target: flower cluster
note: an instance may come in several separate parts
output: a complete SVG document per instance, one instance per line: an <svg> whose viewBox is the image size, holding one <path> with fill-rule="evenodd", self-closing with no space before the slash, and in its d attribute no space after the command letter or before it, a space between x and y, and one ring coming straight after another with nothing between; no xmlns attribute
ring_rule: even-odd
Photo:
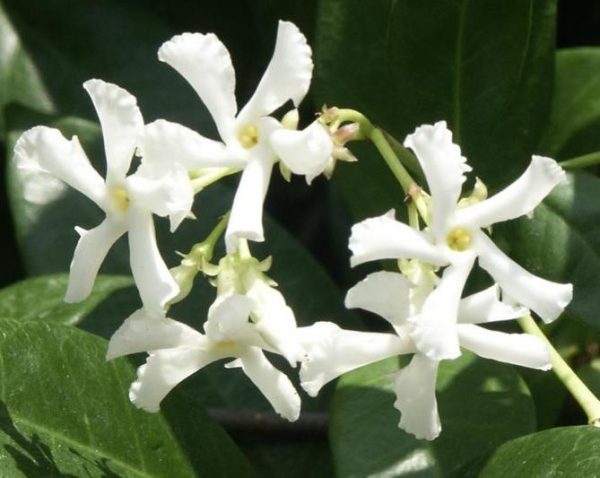
<svg viewBox="0 0 600 478"><path fill-rule="evenodd" d="M350 238L351 266L383 259L398 259L399 270L374 272L347 292L346 307L372 311L388 321L394 333L374 333L345 330L328 321L298 328L293 312L267 274L271 259L260 261L251 255L248 241L263 241L263 204L275 163L287 178L291 174L304 175L308 183L321 174L331 176L337 160L355 161L345 144L361 135L359 125L336 122L336 108L324 109L320 118L299 131L297 107L308 91L313 69L310 46L294 24L280 21L273 56L253 96L239 112L235 96L235 73L227 49L214 34L184 33L169 40L158 50L158 58L172 67L193 87L215 121L220 139L210 139L182 125L162 119L145 124L135 98L121 87L95 79L83 84L96 109L103 132L106 161L106 179L95 171L76 137L67 140L58 130L40 125L24 133L14 148L18 168L50 173L87 196L107 215L93 230L76 229L80 236L71 265L66 302L80 302L90 294L97 274L111 246L126 232L129 240L131 270L142 301L142 308L134 312L110 338L107 359L142 352L149 354L130 389L130 400L141 408L154 413L165 396L182 380L214 361L229 359L226 367L240 367L282 417L294 421L300 414L300 397L288 377L270 363L264 352L281 355L293 366L300 364L301 386L315 396L324 384L353 369L395 355L412 354L410 364L399 371L395 379L396 405L401 414L400 427L420 438L434 439L441 430L435 395L436 374L440 361L458 358L463 347L481 356L533 368L548 369L551 361L545 344L534 336L486 330L481 324L514 319L535 311L545 322L557 318L572 298L571 285L553 283L528 273L498 249L484 230L493 224L530 213L565 175L553 159L534 156L528 169L510 186L488 199L480 181L471 197L460 199L466 172L470 169L444 122L422 126L406 138L405 146L413 151L424 173L430 194L420 193L426 206L424 229L395 220L394 211L355 224ZM169 270L161 256L154 231L154 215L169 218L172 233L191 214L195 195L223 176L242 173L229 214L205 241L194 245L178 266ZM210 277L217 292L201 332L169 317L169 306L187 297L197 273ZM476 260L496 284L463 299L463 289ZM215 264L211 263L214 246L224 228L226 254ZM273 114L291 101L294 107L278 120Z"/></svg>

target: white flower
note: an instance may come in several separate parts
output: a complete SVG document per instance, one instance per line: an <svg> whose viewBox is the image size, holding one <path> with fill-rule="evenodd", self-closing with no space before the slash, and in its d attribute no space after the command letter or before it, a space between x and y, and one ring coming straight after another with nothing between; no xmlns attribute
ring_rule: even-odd
<svg viewBox="0 0 600 478"><path fill-rule="evenodd" d="M501 288L504 296L534 311L546 322L553 320L561 313L572 298L572 285L555 283L531 274L510 259L496 246L482 229L499 222L529 214L556 185L564 179L565 173L553 159L533 155L530 166L516 181L495 195L480 202L460 204L459 199L466 171L470 170L458 146L452 143L452 135L443 121L432 125L422 126L406 138L405 145L414 151L425 174L431 195L431 215L429 228L421 232L395 220L393 211L382 216L366 220L353 226L350 242L352 252L351 265L356 265L369 261L390 258L417 259L436 266L446 266L439 285L426 300L419 315L408 319L415 325L411 335L420 350L431 359L456 358L460 353L458 336L452 333L456 320L462 289L476 258L480 266L489 273Z"/></svg>
<svg viewBox="0 0 600 478"><path fill-rule="evenodd" d="M144 125L135 97L116 85L95 79L83 83L92 100L102 126L107 166L105 181L92 167L76 136L69 141L56 129L40 126L26 131L18 140L15 147L16 164L18 168L49 172L93 200L106 213L106 218L92 230L76 229L80 236L71 264L69 282L65 300L70 303L84 300L90 293L100 266L112 245L123 234L128 233L131 269L145 307L160 315L165 304L178 293L178 287L160 255L156 242L152 214L170 217L172 231L176 228L190 209L193 195L186 171L176 163L158 168L144 160L134 175L127 176Z"/></svg>
<svg viewBox="0 0 600 478"><path fill-rule="evenodd" d="M226 234L227 251L234 252L237 248L239 239L263 241L262 207L267 190L273 165L278 155L292 172L306 175L309 180L324 170L327 165L333 146L326 128L316 123L301 131L289 131L269 115L289 100L297 107L309 88L313 66L310 49L305 38L295 25L289 22L280 21L273 56L254 94L245 106L238 112L235 94L235 75L229 52L214 34L185 33L174 37L160 47L158 54L159 59L169 64L189 82L206 106L214 120L223 143L211 141L188 129L173 123L162 122L159 134L150 133L149 143L163 145L158 148L185 157L181 160L188 164L203 164L212 158L219 160L213 166L235 166L244 170L236 193ZM146 146L146 154L154 154L153 149Z"/></svg>
<svg viewBox="0 0 600 478"><path fill-rule="evenodd" d="M300 374L303 388L311 395L315 396L324 384L353 369L399 354L415 353L409 365L397 372L395 383L396 401L394 405L402 413L399 427L419 438L431 440L437 437L441 430L435 394L436 375L439 361L428 358L411 338L410 332L414 325L407 320L414 309L418 309L426 303L422 298L432 291L435 282L425 267L413 263L409 282L403 274L383 271L371 274L347 292L346 306L350 308L361 308L380 315L391 324L396 334L389 334L347 331L328 323L318 323L313 326L299 329L302 343L307 345L307 359L303 362ZM512 319L527 313L522 307L508 305L498 300L498 286L492 287L461 300L458 309L458 323L454 324L452 333L458 336L460 346L470 350L482 357L527 367L546 370L551 366L549 353L544 343L537 337L526 334L510 334L489 330L475 324L480 324Z"/></svg>

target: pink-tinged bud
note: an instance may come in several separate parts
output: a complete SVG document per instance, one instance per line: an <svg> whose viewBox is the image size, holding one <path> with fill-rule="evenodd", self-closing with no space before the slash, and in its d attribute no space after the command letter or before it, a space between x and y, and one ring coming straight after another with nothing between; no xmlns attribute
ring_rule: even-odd
<svg viewBox="0 0 600 478"><path fill-rule="evenodd" d="M358 123L349 123L338 128L333 134L333 139L336 144L342 146L348 142L356 138L360 131L360 127Z"/></svg>

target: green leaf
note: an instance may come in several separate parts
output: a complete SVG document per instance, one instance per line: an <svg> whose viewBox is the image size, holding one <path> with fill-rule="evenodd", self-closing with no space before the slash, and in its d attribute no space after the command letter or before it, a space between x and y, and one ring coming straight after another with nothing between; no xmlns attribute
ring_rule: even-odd
<svg viewBox="0 0 600 478"><path fill-rule="evenodd" d="M538 478L571 477L597 477L600 466L600 456L598 452L600 445L600 429L587 426L576 427L560 428L540 432L513 440L501 446L493 455L479 476L483 478L517 477Z"/></svg>
<svg viewBox="0 0 600 478"><path fill-rule="evenodd" d="M442 432L439 438L431 442L418 440L398 428L399 413L394 407L393 377L399 366L397 359L390 359L349 373L340 380L332 407L331 428L330 434L337 473L340 478L368 477L438 477L461 476L463 469L507 440L535 430L534 406L527 388L512 367L480 359L466 352L458 360L441 362L437 382L437 397L442 426Z"/></svg>
<svg viewBox="0 0 600 478"><path fill-rule="evenodd" d="M567 174L568 181L555 187L552 193L535 210L533 220L523 218L494 226L496 235L508 255L529 271L549 280L573 283L574 289L573 301L567 308L567 313L583 321L597 330L600 329L600 320L597 312L600 305L600 298L597 292L600 286L600 238L597 227L598 221L598 211L597 206L600 202L600 179L584 173Z"/></svg>
<svg viewBox="0 0 600 478"><path fill-rule="evenodd" d="M19 321L2 318L0 344L0 441L3 445L0 472L1 476L59 476L188 477L254 476L243 457L223 431L206 417L201 410L187 406L172 395L165 401L162 414L150 414L138 410L127 400L127 386L134 378L132 367L123 359L106 364L104 357L106 345L104 340L70 327L44 321Z"/></svg>
<svg viewBox="0 0 600 478"><path fill-rule="evenodd" d="M540 148L541 152L555 158L566 159L600 150L600 138L598 134L600 127L600 80L597 73L600 68L600 48L574 48L558 51L556 58L555 89L549 122L541 141Z"/></svg>
<svg viewBox="0 0 600 478"><path fill-rule="evenodd" d="M483 2L456 0L435 3L404 0L369 2L358 0L333 0L320 3L317 27L315 92L319 102L359 110L400 140L421 124L447 120L455 138L477 175L493 188L506 184L526 167L542 132L550 105L554 43L555 1L494 0ZM393 206L400 207L403 198L398 185L392 186L389 173L376 155L361 149L356 151L358 164L342 165L336 175L344 195L354 214L362 216L379 214Z"/></svg>

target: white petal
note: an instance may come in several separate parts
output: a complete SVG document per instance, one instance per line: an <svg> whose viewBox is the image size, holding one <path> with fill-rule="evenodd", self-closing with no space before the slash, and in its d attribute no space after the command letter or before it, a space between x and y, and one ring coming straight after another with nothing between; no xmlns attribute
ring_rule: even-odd
<svg viewBox="0 0 600 478"><path fill-rule="evenodd" d="M204 344L204 339L200 333L192 328L180 322L160 316L154 316L143 308L133 313L112 336L109 341L106 359L111 360L118 357L130 354L183 346L200 345Z"/></svg>
<svg viewBox="0 0 600 478"><path fill-rule="evenodd" d="M482 357L526 367L544 370L549 370L551 366L551 360L549 350L543 341L539 338L529 334L505 333L486 329L482 327L470 324L460 324L457 328L461 345Z"/></svg>
<svg viewBox="0 0 600 478"><path fill-rule="evenodd" d="M150 353L146 363L138 368L137 379L130 387L129 398L137 407L149 412L158 412L160 403L169 392L178 384L186 378L212 362L227 357L218 350L207 344L206 347L186 346L161 350Z"/></svg>
<svg viewBox="0 0 600 478"><path fill-rule="evenodd" d="M241 111L238 118L238 124L242 125L253 122L258 118L269 114L290 99L296 107L301 102L308 90L312 75L313 66L311 50L304 36L292 22L279 21L276 44L273 56L253 96Z"/></svg>
<svg viewBox="0 0 600 478"><path fill-rule="evenodd" d="M344 330L330 322L318 322L309 327L302 327L298 329L298 334L302 343L306 350L306 357L303 361L300 373L301 385L308 394L314 397L325 384L345 373L368 364L374 363L387 358L416 351L410 339L389 333L378 333Z"/></svg>
<svg viewBox="0 0 600 478"><path fill-rule="evenodd" d="M219 295L209 308L208 314L208 318L204 325L204 329L206 334L209 339L216 342L227 341L243 342L247 345L256 345L258 334L249 322L250 313L255 304L253 300L243 295L234 293Z"/></svg>
<svg viewBox="0 0 600 478"><path fill-rule="evenodd" d="M236 252L238 246L238 242L241 238L256 241L264 241L264 235L262 221L264 200L268 189L273 163L269 158L253 157L249 161L242 174L234 199L226 232L225 239L228 253Z"/></svg>
<svg viewBox="0 0 600 478"><path fill-rule="evenodd" d="M334 146L332 139L328 131L319 121L315 121L301 132L282 128L274 132L271 136L270 141L273 149L282 162L295 174L306 175L308 184L317 176L321 174L328 165Z"/></svg>
<svg viewBox="0 0 600 478"><path fill-rule="evenodd" d="M364 280L358 283L348 291L345 300L345 306L348 308L360 308L379 315L387 320L394 325L400 325L405 322L409 314L409 283L403 275L399 273L384 271L380 271L368 275Z"/></svg>
<svg viewBox="0 0 600 478"><path fill-rule="evenodd" d="M158 52L158 58L172 67L188 81L205 104L214 120L223 141L229 144L234 138L234 120L237 109L235 94L235 74L228 50L214 34L185 33L175 36L161 46Z"/></svg>
<svg viewBox="0 0 600 478"><path fill-rule="evenodd" d="M19 169L40 170L48 172L65 182L88 197L102 208L106 201L106 189L104 181L91 165L80 144L78 138L74 135L70 142L63 136L59 130L42 126L38 126L27 131L19 138L15 146L15 154L16 164Z"/></svg>
<svg viewBox="0 0 600 478"><path fill-rule="evenodd" d="M571 284L562 284L543 279L528 272L509 258L485 234L479 233L475 241L475 247L479 255L479 265L490 274L502 289L502 291L512 299L538 314L545 322L549 322L557 318L572 299L573 289Z"/></svg>
<svg viewBox="0 0 600 478"><path fill-rule="evenodd" d="M449 226L448 223L456 208L463 184L466 178L464 173L471 170L457 145L452 142L452 133L447 127L446 122L442 121L431 125L424 125L417 128L413 134L408 135L403 145L413 150L422 168L426 178L433 206L431 230L436 240L443 240Z"/></svg>
<svg viewBox="0 0 600 478"><path fill-rule="evenodd" d="M158 249L156 241L153 219L150 213L130 207L128 216L129 220L129 228L130 264L133 276L143 304L153 315L163 315L165 305L178 294L179 289L163 260Z"/></svg>
<svg viewBox="0 0 600 478"><path fill-rule="evenodd" d="M295 421L299 417L301 402L299 395L286 375L275 368L265 357L262 351L258 348L254 347L250 347L239 357L241 361L243 371L258 388L267 399L277 413L284 418L290 421Z"/></svg>
<svg viewBox="0 0 600 478"><path fill-rule="evenodd" d="M414 317L409 318L409 322L414 326L411 335L419 351L432 360L453 359L460 355L460 351L456 327L459 304L464 285L473 265L475 256L467 252L463 252L451 265L446 268L438 285L425 301L420 314Z"/></svg>
<svg viewBox="0 0 600 478"><path fill-rule="evenodd" d="M351 230L349 245L352 255L350 260L352 267L370 261L384 259L418 259L437 266L447 264L448 260L442 248L438 248L430 243L422 233L394 219L395 212L392 210L381 216L367 219L354 225Z"/></svg>
<svg viewBox="0 0 600 478"><path fill-rule="evenodd" d="M399 427L419 439L433 440L441 433L441 425L437 405L435 390L438 362L416 353L409 364L398 372L395 382L395 390L397 398L393 406L401 412Z"/></svg>
<svg viewBox="0 0 600 478"><path fill-rule="evenodd" d="M530 166L517 180L495 195L483 201L457 211L457 222L471 227L486 227L492 224L516 218L523 215L530 214L534 209L552 190L558 184L566 178L564 170L552 159L539 156L533 156Z"/></svg>
<svg viewBox="0 0 600 478"><path fill-rule="evenodd" d="M499 288L496 284L478 293L473 294L461 300L459 305L458 320L459 323L485 323L515 319L529 313L526 308L516 305L509 305L499 300Z"/></svg>
<svg viewBox="0 0 600 478"><path fill-rule="evenodd" d="M86 81L83 85L93 102L101 124L107 164L107 184L118 183L124 179L129 169L132 157L140 139L143 128L144 122L135 97L125 90L113 84L96 79Z"/></svg>
<svg viewBox="0 0 600 478"><path fill-rule="evenodd" d="M228 148L223 143L209 139L182 125L161 119L145 126L142 144L143 162L148 162L150 166L157 174L170 169L174 161L182 164L186 170L210 167L222 167L227 166L242 167L244 163L242 159L234 156Z"/></svg>
<svg viewBox="0 0 600 478"><path fill-rule="evenodd" d="M81 236L76 246L70 268L69 282L65 298L65 301L70 303L83 301L91 293L95 280L101 265L110 249L117 239L126 232L126 227L122 224L111 220L107 218L98 226L88 231L78 228L77 231Z"/></svg>

